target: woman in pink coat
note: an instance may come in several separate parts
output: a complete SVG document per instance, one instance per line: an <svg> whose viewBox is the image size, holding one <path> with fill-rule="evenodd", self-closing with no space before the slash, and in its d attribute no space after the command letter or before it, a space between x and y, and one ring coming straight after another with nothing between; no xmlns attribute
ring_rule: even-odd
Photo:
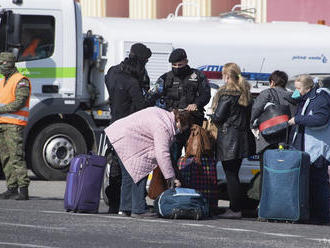
<svg viewBox="0 0 330 248"><path fill-rule="evenodd" d="M179 186L180 182L175 177L175 173L171 163L170 148L176 134L190 128L191 122L191 118L188 111L179 111L175 110L171 112L155 107L150 107L137 112L116 121L106 128L105 132L121 161L122 179L120 211L125 215L133 217L148 217L153 215L146 210L145 190L148 174L158 166L169 183Z"/></svg>

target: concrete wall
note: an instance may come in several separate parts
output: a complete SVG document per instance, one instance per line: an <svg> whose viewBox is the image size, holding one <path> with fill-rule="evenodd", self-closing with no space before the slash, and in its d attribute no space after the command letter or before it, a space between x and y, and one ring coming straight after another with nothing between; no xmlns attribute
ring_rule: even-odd
<svg viewBox="0 0 330 248"><path fill-rule="evenodd" d="M177 6L183 2L192 2L200 8L197 8L191 5L182 7L178 14L186 16L217 16L221 13L230 11L234 5L241 3L241 0L80 0L82 8L82 14L85 16L95 16L124 17L128 17L141 19L150 18L166 18L170 13L174 13Z"/></svg>
<svg viewBox="0 0 330 248"><path fill-rule="evenodd" d="M176 8L182 1L183 0L158 0L157 3L156 9L157 13L157 18L166 18L170 13L174 13ZM182 15L182 10L180 10L179 13L179 15Z"/></svg>
<svg viewBox="0 0 330 248"><path fill-rule="evenodd" d="M234 6L241 3L241 0L212 0L211 7L212 5L211 14L213 16L218 16L220 13L229 12L233 7Z"/></svg>
<svg viewBox="0 0 330 248"><path fill-rule="evenodd" d="M106 9L106 16L113 17L128 17L129 15L129 0L107 0Z"/></svg>
<svg viewBox="0 0 330 248"><path fill-rule="evenodd" d="M267 0L267 21L305 21L311 23L317 23L318 20L325 20L326 24L330 25L330 0Z"/></svg>

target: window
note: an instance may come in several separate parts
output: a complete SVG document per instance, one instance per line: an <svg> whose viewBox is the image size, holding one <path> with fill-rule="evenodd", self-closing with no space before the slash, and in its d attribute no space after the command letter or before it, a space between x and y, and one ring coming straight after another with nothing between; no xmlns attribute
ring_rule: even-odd
<svg viewBox="0 0 330 248"><path fill-rule="evenodd" d="M22 15L21 41L21 45L18 56L18 61L28 61L41 59L51 57L54 51L55 27L55 21L54 17L50 16Z"/></svg>

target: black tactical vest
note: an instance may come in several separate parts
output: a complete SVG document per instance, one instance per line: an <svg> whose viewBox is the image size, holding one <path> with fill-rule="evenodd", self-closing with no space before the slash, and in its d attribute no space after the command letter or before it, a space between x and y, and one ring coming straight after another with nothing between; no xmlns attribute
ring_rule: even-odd
<svg viewBox="0 0 330 248"><path fill-rule="evenodd" d="M190 75L188 75L183 79L175 76L172 71L168 72L164 84L164 98L167 108L170 109L177 108L182 109L186 108L189 104L193 103L195 98L198 94L198 88L199 78L197 73L193 69L192 72Z"/></svg>

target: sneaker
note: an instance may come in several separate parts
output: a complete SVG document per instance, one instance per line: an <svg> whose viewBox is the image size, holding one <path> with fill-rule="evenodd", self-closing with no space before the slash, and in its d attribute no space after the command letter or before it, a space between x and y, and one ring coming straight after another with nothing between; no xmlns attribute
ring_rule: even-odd
<svg viewBox="0 0 330 248"><path fill-rule="evenodd" d="M133 213L132 212L131 217L134 218L141 218L139 219L144 218L156 218L158 217L157 213L150 212L146 212L144 213L139 214Z"/></svg>
<svg viewBox="0 0 330 248"><path fill-rule="evenodd" d="M131 216L131 212L129 211L119 211L118 214L119 216L126 217L130 217Z"/></svg>
<svg viewBox="0 0 330 248"><path fill-rule="evenodd" d="M230 209L229 209L223 214L221 214L217 216L218 218L229 219L241 219L242 217L242 213L241 211L235 212Z"/></svg>

